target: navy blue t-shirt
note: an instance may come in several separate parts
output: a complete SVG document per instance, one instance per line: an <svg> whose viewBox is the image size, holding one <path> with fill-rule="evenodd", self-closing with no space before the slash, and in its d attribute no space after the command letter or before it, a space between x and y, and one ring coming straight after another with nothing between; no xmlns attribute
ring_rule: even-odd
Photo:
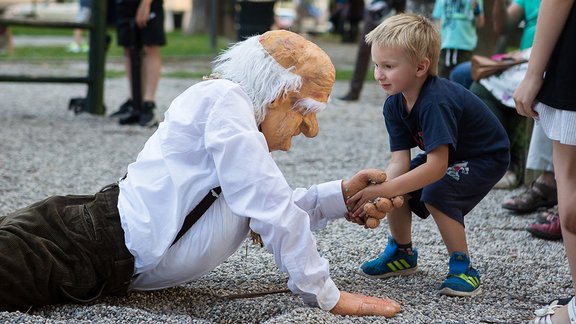
<svg viewBox="0 0 576 324"><path fill-rule="evenodd" d="M406 111L402 93L387 97L384 105L383 112L389 137L391 151L408 150L417 146L422 150L428 153L438 146L445 144L449 144L449 166L457 161L486 157L501 154L509 150L509 141L505 130L501 123L485 104L475 95L463 87L446 79L437 77L428 77L423 86L411 112Z"/></svg>

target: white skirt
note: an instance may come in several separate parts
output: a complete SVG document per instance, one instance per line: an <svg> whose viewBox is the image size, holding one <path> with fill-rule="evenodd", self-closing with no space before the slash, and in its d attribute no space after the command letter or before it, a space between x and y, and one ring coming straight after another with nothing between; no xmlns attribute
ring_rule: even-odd
<svg viewBox="0 0 576 324"><path fill-rule="evenodd" d="M558 141L562 144L571 145L576 145L576 111L572 111L556 109L539 102L536 105L534 109L540 115L535 120L543 129L547 137L554 141Z"/></svg>

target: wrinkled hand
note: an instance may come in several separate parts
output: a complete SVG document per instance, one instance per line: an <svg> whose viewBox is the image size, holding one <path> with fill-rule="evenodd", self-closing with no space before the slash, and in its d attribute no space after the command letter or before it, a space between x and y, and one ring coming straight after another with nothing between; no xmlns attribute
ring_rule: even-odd
<svg viewBox="0 0 576 324"><path fill-rule="evenodd" d="M352 211L356 210L354 201L350 201L349 205L349 199L368 186L384 182L386 179L386 175L383 170L375 169L366 169L358 172L349 180L343 180L342 185L343 199L347 205L348 211ZM351 213L347 213L346 218L349 221L359 224L364 225L364 219L358 215L355 216Z"/></svg>
<svg viewBox="0 0 576 324"><path fill-rule="evenodd" d="M379 197L363 205L363 216L365 220L365 227L373 229L379 226L381 220L393 209L402 207L404 204L404 196L397 196L390 199L389 198Z"/></svg>
<svg viewBox="0 0 576 324"><path fill-rule="evenodd" d="M363 208L365 204L374 201L378 197L382 196L382 191L385 190L385 183L378 183L365 188L360 191L348 199L346 203L348 209L352 215L351 217L358 217L365 216Z"/></svg>
<svg viewBox="0 0 576 324"><path fill-rule="evenodd" d="M329 311L332 313L338 315L365 316L377 316L394 317L400 310L400 304L390 299L373 297L349 293L341 290L339 302Z"/></svg>

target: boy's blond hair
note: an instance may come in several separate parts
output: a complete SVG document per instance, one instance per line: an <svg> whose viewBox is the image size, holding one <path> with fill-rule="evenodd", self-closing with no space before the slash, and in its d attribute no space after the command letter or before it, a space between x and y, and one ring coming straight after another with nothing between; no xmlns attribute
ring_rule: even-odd
<svg viewBox="0 0 576 324"><path fill-rule="evenodd" d="M441 47L441 38L440 33L434 24L425 17L418 15L402 13L390 17L386 19L373 30L366 35L365 39L368 44L379 47L391 47L403 49L413 63L417 63L423 58L427 58L430 60L429 75L433 76L437 75L439 55Z"/></svg>

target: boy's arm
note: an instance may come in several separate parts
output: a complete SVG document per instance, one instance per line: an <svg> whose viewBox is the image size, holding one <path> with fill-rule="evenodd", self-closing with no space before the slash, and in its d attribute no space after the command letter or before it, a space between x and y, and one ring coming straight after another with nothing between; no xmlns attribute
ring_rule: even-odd
<svg viewBox="0 0 576 324"><path fill-rule="evenodd" d="M361 206L377 197L384 197L389 198L405 194L422 188L440 179L445 175L448 165L448 145L441 145L436 148L427 154L427 161L423 164L414 169L409 171L410 155L410 151L403 151L393 152L390 163L386 170L388 178L386 182L379 184L369 186L350 198L348 205L354 205L352 217L360 217L363 210Z"/></svg>
<svg viewBox="0 0 576 324"><path fill-rule="evenodd" d="M427 154L427 158L425 163L406 173L398 177L386 184L388 186L387 193L392 195L390 197L401 195L420 189L442 178L447 173L449 149L447 144L444 144L437 147L428 153Z"/></svg>
<svg viewBox="0 0 576 324"><path fill-rule="evenodd" d="M389 181L402 175L409 171L410 169L411 154L409 150L404 150L400 151L396 151L391 153L391 158L389 163L385 171L387 176L387 180Z"/></svg>

